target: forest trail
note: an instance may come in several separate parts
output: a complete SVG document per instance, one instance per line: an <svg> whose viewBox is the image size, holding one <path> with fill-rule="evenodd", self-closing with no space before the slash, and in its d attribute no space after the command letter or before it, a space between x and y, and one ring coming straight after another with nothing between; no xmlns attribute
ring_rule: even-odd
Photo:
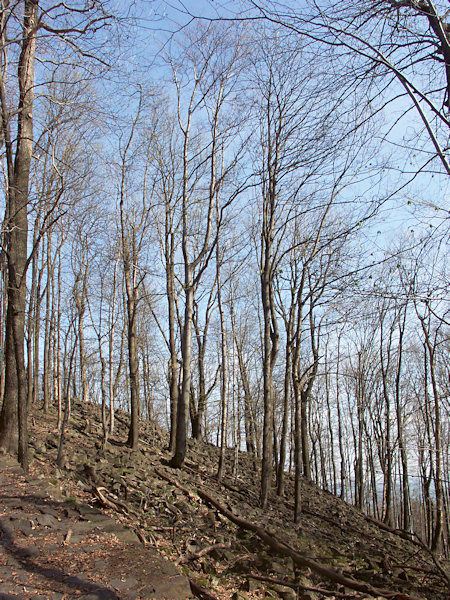
<svg viewBox="0 0 450 600"><path fill-rule="evenodd" d="M40 478L27 478L12 458L0 455L0 599L41 600L136 600L140 598L181 599L191 596L188 580L168 561L152 548L143 546L137 536L130 530L103 513L87 504L64 500L59 494L55 485Z"/></svg>
<svg viewBox="0 0 450 600"><path fill-rule="evenodd" d="M31 433L32 459L30 476L25 479L12 459L0 457L0 503L2 534L0 561L0 600L19 598L26 600L113 599L188 598L192 593L203 600L323 600L327 599L344 600L444 600L449 597L445 574L419 543L401 537L401 532L388 531L350 505L306 481L302 482L302 522L293 525L292 482L289 476L283 498L271 493L269 509L262 511L258 504L259 472L254 460L244 452L227 454L225 477L219 482L216 478L218 451L214 446L190 441L185 467L181 470L168 468L167 433L153 424L141 422L140 447L136 453L124 446L129 415L117 412L115 435L103 444L100 411L96 405L74 403L64 445L64 469L56 468L58 437L56 414L33 411Z"/></svg>

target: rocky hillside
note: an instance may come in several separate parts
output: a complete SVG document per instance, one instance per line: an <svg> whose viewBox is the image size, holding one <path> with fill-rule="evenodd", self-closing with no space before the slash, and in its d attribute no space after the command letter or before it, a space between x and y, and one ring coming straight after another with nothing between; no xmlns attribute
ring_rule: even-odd
<svg viewBox="0 0 450 600"><path fill-rule="evenodd" d="M123 445L127 429L127 414L118 413L116 435L102 446L99 412L96 406L76 404L73 408L65 442L64 469L56 468L57 441L56 415L34 412L31 425L32 467L33 475L41 477L64 503L95 507L133 530L144 546L155 547L189 577L193 594L204 599L281 598L285 600L359 599L368 598L445 600L449 593L449 580L445 565L437 561L416 541L405 539L400 532L388 531L383 525L368 518L351 506L307 482L302 485L303 512L300 524L293 525L292 481L288 479L284 498L272 495L269 510L262 512L258 505L259 474L256 466L244 452L238 455L237 475L233 469L235 457L231 451L227 458L227 475L220 484L215 477L218 459L217 449L208 445L190 442L185 469L180 471L168 468L167 433L147 423L142 423L140 451L133 453Z"/></svg>

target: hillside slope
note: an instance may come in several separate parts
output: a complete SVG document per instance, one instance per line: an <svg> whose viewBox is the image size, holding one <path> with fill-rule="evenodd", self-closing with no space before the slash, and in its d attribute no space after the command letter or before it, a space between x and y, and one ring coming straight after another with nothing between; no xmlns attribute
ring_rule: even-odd
<svg viewBox="0 0 450 600"><path fill-rule="evenodd" d="M148 423L142 423L140 450L134 453L123 445L127 429L127 414L117 414L117 429L112 439L103 447L98 406L77 404L73 406L65 442L65 469L56 468L57 441L56 415L34 412L31 425L32 470L46 478L66 501L88 503L101 509L133 529L144 544L153 546L178 565L190 579L192 588L198 597L212 599L275 598L308 600L374 598L443 600L449 596L448 579L442 569L419 544L387 531L351 506L305 481L302 488L303 510L300 525L294 525L292 519L292 481L288 479L284 498L272 494L269 510L262 512L258 505L259 473L247 453L239 453L237 476L231 476L235 456L231 451L227 458L227 475L220 484L215 477L218 457L217 449L205 444L190 442L184 470L168 468L167 433Z"/></svg>

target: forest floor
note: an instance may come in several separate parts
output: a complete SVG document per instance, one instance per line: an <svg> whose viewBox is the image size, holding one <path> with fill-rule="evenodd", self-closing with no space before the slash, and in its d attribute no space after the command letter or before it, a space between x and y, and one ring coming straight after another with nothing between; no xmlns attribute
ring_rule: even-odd
<svg viewBox="0 0 450 600"><path fill-rule="evenodd" d="M263 512L258 505L259 472L248 454L239 452L237 470L233 451L227 454L226 476L217 482L218 449L206 444L189 442L187 460L182 471L168 467L167 432L142 422L140 449L134 453L124 445L128 423L127 414L117 413L115 436L103 445L98 406L74 404L64 446L64 469L56 468L58 437L55 413L33 412L31 427L32 457L30 475L26 478L8 457L0 459L0 599L91 600L165 598L181 599L195 596L204 600L241 600L248 599L317 600L331 599L443 600L449 598L448 566L436 561L418 541L405 539L402 532L391 531L338 498L304 480L302 487L302 513L299 525L293 522L293 482L288 476L284 497L271 494L269 508Z"/></svg>

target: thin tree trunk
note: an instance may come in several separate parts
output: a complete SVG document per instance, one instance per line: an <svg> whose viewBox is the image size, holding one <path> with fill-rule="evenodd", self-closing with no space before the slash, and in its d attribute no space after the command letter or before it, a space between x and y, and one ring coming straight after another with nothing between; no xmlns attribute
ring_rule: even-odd
<svg viewBox="0 0 450 600"><path fill-rule="evenodd" d="M64 414L61 425L57 458L57 464L59 467L63 467L64 459L64 448L65 434L71 411L71 394L70 390L73 368L75 354L78 340L77 337L77 333L75 333L75 337L69 359L69 364L67 370L66 377L64 410ZM69 338L70 331L69 329L68 336Z"/></svg>
<svg viewBox="0 0 450 600"><path fill-rule="evenodd" d="M222 288L220 270L222 258L220 254L220 250L219 241L217 241L216 248L216 271L217 293L218 306L220 319L221 366L220 390L221 404L221 425L220 452L217 476L219 482L222 478L224 473L225 463L225 456L227 444L228 411L227 398L227 341L225 323L225 317L222 298Z"/></svg>
<svg viewBox="0 0 450 600"><path fill-rule="evenodd" d="M284 493L285 475L287 448L287 441L289 426L289 411L291 391L292 349L292 338L293 320L290 318L287 326L286 337L284 386L283 387L283 415L280 445L280 451L277 478L277 495L282 496Z"/></svg>
<svg viewBox="0 0 450 600"><path fill-rule="evenodd" d="M175 288L174 257L175 251L174 234L171 230L172 223L169 212L170 208L166 203L166 218L165 243L166 281L168 312L169 344L169 383L170 405L170 431L169 452L174 452L176 439L177 414L178 398L179 391L178 382L179 377L178 360L178 355L176 345L175 320L176 313L175 308L176 295Z"/></svg>
<svg viewBox="0 0 450 600"><path fill-rule="evenodd" d="M114 343L115 325L116 323L115 318L117 294L117 272L119 259L118 257L115 261L113 280L113 291L112 304L110 308L109 317L108 355L109 395L109 435L113 435L115 422L114 421L115 414L114 407L115 401L113 372L114 364Z"/></svg>
<svg viewBox="0 0 450 600"><path fill-rule="evenodd" d="M191 265L185 265L185 307L184 320L182 334L182 387L178 405L177 415L176 444L175 451L169 465L179 469L184 462L186 453L187 439L187 423L189 400L191 381L191 354L192 332L192 325L194 298L194 289L192 283Z"/></svg>
<svg viewBox="0 0 450 600"><path fill-rule="evenodd" d="M344 446L342 420L340 397L339 373L340 361L340 343L341 339L339 334L338 340L336 364L336 403L338 422L338 439L339 445L340 467L340 488L339 495L341 499L345 499L346 495L346 468Z"/></svg>
<svg viewBox="0 0 450 600"><path fill-rule="evenodd" d="M246 446L247 452L255 457L256 453L254 430L251 413L251 403L252 405L251 392L241 346L237 336L233 299L231 299L229 304L233 336L238 359L239 369L244 395L244 422Z"/></svg>
<svg viewBox="0 0 450 600"><path fill-rule="evenodd" d="M57 425L59 428L62 418L62 385L61 352L61 322L62 312L61 308L62 276L61 251L61 246L58 249L58 269L57 286L56 313L53 319L53 350L54 354L53 359L53 365L55 370L53 383L54 393L54 401L57 406L57 412L58 416ZM53 290L53 297L55 293Z"/></svg>
<svg viewBox="0 0 450 600"><path fill-rule="evenodd" d="M52 259L51 240L51 229L47 234L47 277L45 294L46 296L46 306L44 332L44 353L43 376L43 405L44 413L48 412L50 401L50 383L51 361L52 344L51 343L52 337L50 327L52 316L55 307L54 298L54 285L53 281L54 271L54 263Z"/></svg>

